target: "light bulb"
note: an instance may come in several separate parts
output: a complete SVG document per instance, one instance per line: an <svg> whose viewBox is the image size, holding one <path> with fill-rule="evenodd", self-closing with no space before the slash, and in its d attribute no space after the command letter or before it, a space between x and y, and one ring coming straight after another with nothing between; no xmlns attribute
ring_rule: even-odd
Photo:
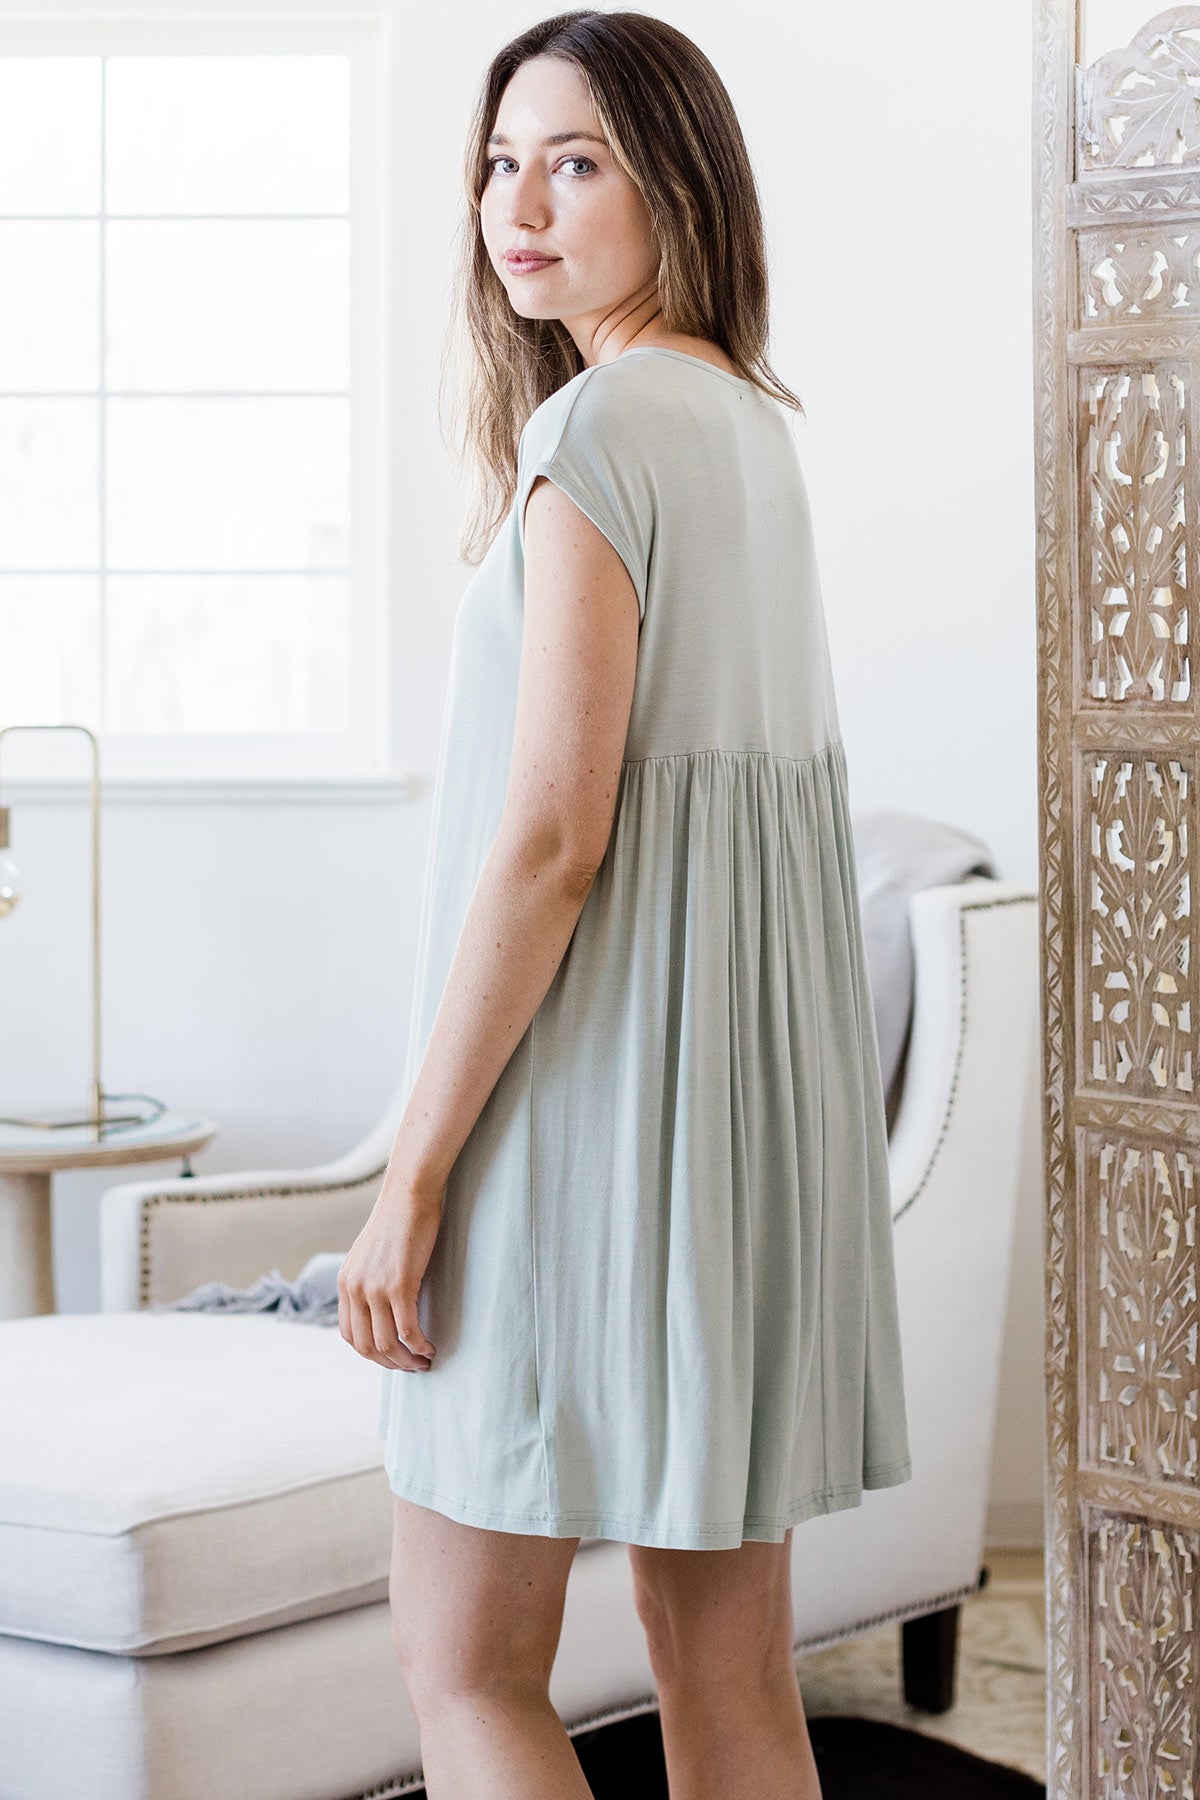
<svg viewBox="0 0 1200 1800"><path fill-rule="evenodd" d="M21 897L20 872L14 860L7 850L0 850L0 920L12 912Z"/></svg>
<svg viewBox="0 0 1200 1800"><path fill-rule="evenodd" d="M0 805L0 920L13 911L21 896L20 872L9 851L9 808Z"/></svg>

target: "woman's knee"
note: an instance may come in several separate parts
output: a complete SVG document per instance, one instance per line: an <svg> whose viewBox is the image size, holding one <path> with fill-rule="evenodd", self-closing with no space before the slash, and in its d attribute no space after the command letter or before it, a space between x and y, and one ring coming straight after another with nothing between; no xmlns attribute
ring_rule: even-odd
<svg viewBox="0 0 1200 1800"><path fill-rule="evenodd" d="M407 1628L398 1629L393 1618L392 1638L409 1700L418 1718L428 1718L438 1712L466 1704L475 1705L531 1706L543 1703L548 1695L551 1663L537 1653L517 1661L499 1644L453 1645L440 1638L419 1642Z"/></svg>
<svg viewBox="0 0 1200 1800"><path fill-rule="evenodd" d="M734 1690L744 1692L747 1681L775 1682L781 1668L791 1668L794 1633L790 1578L790 1531L785 1542L778 1545L750 1542L730 1551L672 1550L629 1545L635 1604L642 1624L651 1665L659 1683L678 1677L697 1684L710 1677L720 1683L735 1675Z"/></svg>
<svg viewBox="0 0 1200 1800"><path fill-rule="evenodd" d="M501 1533L465 1525L396 1496L389 1587L391 1638L414 1709L477 1694L535 1696L547 1689L560 1635L566 1582L577 1540L552 1540Z"/></svg>

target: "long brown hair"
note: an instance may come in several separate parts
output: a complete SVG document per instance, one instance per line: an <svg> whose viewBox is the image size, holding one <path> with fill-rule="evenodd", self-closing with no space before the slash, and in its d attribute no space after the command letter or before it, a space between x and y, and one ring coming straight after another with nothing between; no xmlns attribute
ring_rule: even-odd
<svg viewBox="0 0 1200 1800"><path fill-rule="evenodd" d="M470 460L475 478L475 497L460 539L459 553L470 566L481 561L514 500L519 434L537 405L586 366L567 328L557 319L525 319L516 313L486 250L480 224L481 197L488 179L487 144L505 87L520 64L541 54L559 57L579 69L614 157L644 198L660 252L659 297L666 331L710 340L725 350L743 377L800 414L803 405L770 368L765 352L769 321L767 259L760 204L745 140L728 92L710 61L682 30L639 12L582 9L555 15L528 28L496 53L483 76L470 127L463 168L466 208L460 227L457 274L452 289L450 326L442 353L438 405L443 434L449 411L459 460ZM452 384L452 407L446 408L448 379Z"/></svg>

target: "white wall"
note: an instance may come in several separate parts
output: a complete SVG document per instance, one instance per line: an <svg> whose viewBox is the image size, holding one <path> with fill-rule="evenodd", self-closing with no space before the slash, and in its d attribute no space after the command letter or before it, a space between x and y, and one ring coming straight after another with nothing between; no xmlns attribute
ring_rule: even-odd
<svg viewBox="0 0 1200 1800"><path fill-rule="evenodd" d="M1005 878L1037 883L1030 223L1031 14L1025 7L969 12L947 0L838 7L689 3L646 7L693 34L725 78L745 127L763 196L773 268L773 363L807 406L796 430L811 496L854 807L899 806L958 823L986 839ZM401 1076L430 789L455 603L470 573L454 562L460 502L433 415L434 378L448 264L465 116L487 56L544 10L464 3L453 8L405 9L385 81L397 115L389 171L389 592L395 627L391 682L403 755L418 781L413 800L198 801L180 793L153 804L110 798L105 811L105 1087L148 1091L216 1119L220 1134L194 1162L196 1173L321 1159L346 1149L377 1117ZM88 1074L85 813L75 804L24 803L13 815L29 899L0 929L0 1096L6 1110L41 1100L83 1098ZM1040 1170L1032 1147L1020 1229L996 1455L993 1519L1004 1541L1032 1541L1042 1524ZM82 1170L56 1178L59 1306L77 1311L97 1304L96 1197L113 1177Z"/></svg>

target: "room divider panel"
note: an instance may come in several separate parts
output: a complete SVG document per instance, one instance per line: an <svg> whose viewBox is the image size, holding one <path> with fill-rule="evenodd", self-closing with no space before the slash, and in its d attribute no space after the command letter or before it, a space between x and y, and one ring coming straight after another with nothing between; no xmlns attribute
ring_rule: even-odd
<svg viewBox="0 0 1200 1800"><path fill-rule="evenodd" d="M1200 1246L1198 1240L1200 958L1196 931L1198 710L1192 663L1198 574L1197 409L1200 370L1200 6L1161 12L1094 57L1082 0L1037 0L1035 69L1035 385L1046 1266L1048 1800L1193 1800L1200 1789Z"/></svg>

